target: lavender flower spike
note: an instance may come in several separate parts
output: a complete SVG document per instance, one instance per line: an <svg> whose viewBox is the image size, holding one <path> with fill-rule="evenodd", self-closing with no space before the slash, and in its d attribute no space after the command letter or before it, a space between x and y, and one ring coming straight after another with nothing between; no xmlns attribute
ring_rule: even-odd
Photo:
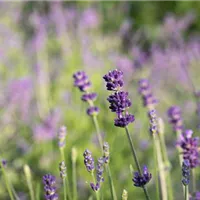
<svg viewBox="0 0 200 200"><path fill-rule="evenodd" d="M65 126L61 126L58 133L58 144L60 148L61 148L65 147L65 144L66 140L65 142L67 131L67 130Z"/></svg>
<svg viewBox="0 0 200 200"><path fill-rule="evenodd" d="M109 163L110 158L109 145L107 142L104 142L103 146L103 150L104 156L103 154L104 161L106 164Z"/></svg>
<svg viewBox="0 0 200 200"><path fill-rule="evenodd" d="M64 161L62 161L59 165L60 176L63 180L67 175L66 173L66 169L67 169Z"/></svg>
<svg viewBox="0 0 200 200"><path fill-rule="evenodd" d="M89 81L88 77L84 71L79 71L73 75L74 81L74 85L80 89L80 91L85 92L89 90L91 86L91 82Z"/></svg>
<svg viewBox="0 0 200 200"><path fill-rule="evenodd" d="M190 177L190 165L189 160L184 160L182 164L182 177L183 175L182 182L184 186L189 185Z"/></svg>
<svg viewBox="0 0 200 200"><path fill-rule="evenodd" d="M181 147L183 151L183 158L184 160L188 160L190 165L190 168L195 168L200 165L199 145L199 137L192 137L193 131L191 130L186 130L185 132L180 135L180 138L178 142L177 141L177 145Z"/></svg>
<svg viewBox="0 0 200 200"><path fill-rule="evenodd" d="M181 114L181 109L177 106L171 106L168 110L169 123L170 122L172 124L174 132L175 131L182 131L183 129L183 122Z"/></svg>
<svg viewBox="0 0 200 200"><path fill-rule="evenodd" d="M106 83L107 90L114 91L119 91L122 87L124 83L123 80L123 72L116 69L112 71L108 71L110 72L103 77L103 78L107 84Z"/></svg>
<svg viewBox="0 0 200 200"><path fill-rule="evenodd" d="M115 93L111 94L107 99L110 104L109 109L110 107L111 111L116 113L117 114L117 118L115 120L115 126L125 128L128 124L133 122L135 120L134 115L128 113L127 109L131 106L131 102L129 98L128 97L128 92L121 91L123 84L124 84L123 79L123 72L120 71L116 69L112 71L111 71L103 77L107 84L106 85L108 90L115 91Z"/></svg>
<svg viewBox="0 0 200 200"><path fill-rule="evenodd" d="M54 176L50 174L46 174L48 175L43 176L43 181L45 193L45 199L48 200L58 200L58 196L56 192L56 188L55 186L56 180Z"/></svg>
<svg viewBox="0 0 200 200"><path fill-rule="evenodd" d="M141 95L143 99L143 103L145 107L149 107L150 109L154 108L154 107L158 102L158 100L153 96L151 88L149 84L149 81L146 79L141 79L139 82L139 92Z"/></svg>
<svg viewBox="0 0 200 200"><path fill-rule="evenodd" d="M143 174L140 175L139 172L135 172L134 175L133 179L131 180L134 182L134 186L138 187L142 187L148 183L151 179L152 178L152 174L150 173L149 172L147 167L145 165L143 168Z"/></svg>
<svg viewBox="0 0 200 200"><path fill-rule="evenodd" d="M98 159L98 161L96 171L96 182L97 180L96 184L92 183L90 183L90 185L93 191L98 191L100 189L101 183L102 181L103 183L104 179L102 175L103 175L104 167L104 158L102 157Z"/></svg>
<svg viewBox="0 0 200 200"><path fill-rule="evenodd" d="M94 166L94 160L91 153L88 149L86 149L83 155L84 157L84 163L88 172L92 172L93 171L95 167Z"/></svg>

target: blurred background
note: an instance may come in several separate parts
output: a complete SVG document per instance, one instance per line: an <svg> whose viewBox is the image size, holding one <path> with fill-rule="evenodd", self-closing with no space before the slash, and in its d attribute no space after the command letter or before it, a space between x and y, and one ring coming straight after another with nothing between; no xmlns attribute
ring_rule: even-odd
<svg viewBox="0 0 200 200"><path fill-rule="evenodd" d="M114 126L114 114L109 111L106 99L109 94L106 90L102 77L110 70L117 68L124 72L126 90L129 91L133 105L130 110L134 114L136 119L130 130L139 155L140 162L149 166L150 171L154 169L151 138L149 132L149 125L146 108L144 108L138 92L138 80L142 78L149 79L155 96L159 101L157 108L158 115L163 118L165 125L165 133L168 153L171 163L171 171L173 179L173 186L176 192L176 199L181 199L181 172L178 166L177 152L175 148L176 138L168 122L166 111L172 105L177 105L181 107L185 126L189 129L193 129L196 136L199 135L199 128L200 102L198 95L194 95L200 90L200 39L199 35L200 27L200 2L191 1L183 2L179 1L159 2L70 2L36 2L0 2L0 131L0 158L7 160L7 174L21 200L29 199L28 189L23 171L23 165L28 164L32 171L34 189L39 199L43 199L43 193L42 176L46 173L53 173L58 179L59 193L62 197L61 181L59 177L58 165L60 158L57 140L57 133L60 126L64 124L67 128L66 150L68 175L71 181L71 150L74 146L78 151L77 164L77 172L79 199L88 199L92 194L88 184L90 177L84 166L82 154L86 148L90 149L97 160L101 153L97 146L97 140L94 127L91 118L86 114L87 104L81 101L81 93L73 85L73 74L79 70L83 70L88 74L93 86L93 91L97 93L98 97L95 103L101 110L98 117L101 131L105 138L110 144L111 158L110 164L118 197L120 198L123 188L128 191L130 199L143 199L142 190L134 187L132 182L129 166L133 163L124 130ZM5 200L9 198L3 179L0 179L0 199ZM108 181L106 177L103 185L104 199L110 199ZM155 199L155 184L153 180L148 185L150 196Z"/></svg>

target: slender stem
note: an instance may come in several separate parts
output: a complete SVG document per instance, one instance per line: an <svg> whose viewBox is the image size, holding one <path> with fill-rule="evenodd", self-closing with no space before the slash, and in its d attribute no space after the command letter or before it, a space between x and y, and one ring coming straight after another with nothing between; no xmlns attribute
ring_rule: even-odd
<svg viewBox="0 0 200 200"><path fill-rule="evenodd" d="M110 168L108 163L106 169L106 170L108 178L109 178L110 192L111 192L112 200L117 200L117 198L114 185L113 182L113 181ZM103 152L103 140L101 136L99 125L98 121L96 116L93 116L93 119L96 130L99 143L99 144L101 148L102 154Z"/></svg>
<svg viewBox="0 0 200 200"><path fill-rule="evenodd" d="M154 143L153 147L154 153L154 163L155 169L154 167L155 171L154 170L155 175L153 176L155 176L156 188L156 190L157 200L161 199L160 198L160 194L159 185L159 181L158 170L157 157L156 146L155 139L153 139L153 143Z"/></svg>
<svg viewBox="0 0 200 200"><path fill-rule="evenodd" d="M66 182L65 178L63 178L63 182L64 192L64 200L67 200L67 196L66 187Z"/></svg>
<svg viewBox="0 0 200 200"><path fill-rule="evenodd" d="M154 134L153 136L154 136L155 143L157 155L157 160L159 171L160 178L160 182L162 194L162 200L168 200L167 188L166 181L166 176L163 162L162 157L160 143L157 137L158 136Z"/></svg>
<svg viewBox="0 0 200 200"><path fill-rule="evenodd" d="M95 191L96 199L99 200L100 200L99 191ZM92 170L91 176L92 174L93 182L95 185L96 183L96 182L93 171Z"/></svg>
<svg viewBox="0 0 200 200"><path fill-rule="evenodd" d="M142 173L140 165L137 157L136 152L134 148L133 141L132 143L132 139L131 137L127 127L125 127L126 132L128 139L131 149L135 163L137 167L137 169L140 175L142 175ZM150 199L149 195L145 186L143 186L144 193L147 200L151 200Z"/></svg>
<svg viewBox="0 0 200 200"><path fill-rule="evenodd" d="M93 121L96 129L98 141L99 141L99 144L101 148L101 149L103 153L103 142L100 131L99 125L97 119L97 117L95 116L91 117L93 118Z"/></svg>
<svg viewBox="0 0 200 200"><path fill-rule="evenodd" d="M14 198L11 187L10 186L9 180L8 179L3 165L1 161L1 167L3 175L5 180L6 186L7 189L11 200L14 200Z"/></svg>
<svg viewBox="0 0 200 200"><path fill-rule="evenodd" d="M158 138L161 146L162 154L164 162L165 171L167 182L167 187L169 196L169 200L173 200L173 193L172 184L170 171L171 167L171 165L168 158L166 146L164 136L164 134L160 133L159 132Z"/></svg>
<svg viewBox="0 0 200 200"><path fill-rule="evenodd" d="M77 184L76 169L76 162L73 162L72 160L72 169L73 183L73 200L76 200L77 198Z"/></svg>
<svg viewBox="0 0 200 200"><path fill-rule="evenodd" d="M185 187L185 198L183 199L188 200L188 186L187 185L183 187Z"/></svg>
<svg viewBox="0 0 200 200"><path fill-rule="evenodd" d="M37 183L36 188L36 200L40 200L40 183Z"/></svg>
<svg viewBox="0 0 200 200"><path fill-rule="evenodd" d="M69 184L68 175L64 178L66 179L63 179L63 184L64 196L65 200L67 199L67 195L69 199L69 200L73 200L72 199L70 192ZM66 164L65 159L64 148L60 148L61 158Z"/></svg>
<svg viewBox="0 0 200 200"><path fill-rule="evenodd" d="M181 152L181 148L178 146L176 147L179 155L179 162L181 169L182 167L183 157ZM179 136L181 133L182 132L176 131L176 136L178 141L179 140ZM184 185L182 185L183 193L184 191Z"/></svg>
<svg viewBox="0 0 200 200"><path fill-rule="evenodd" d="M196 191L196 178L195 174L196 176L195 169L194 167L191 171L192 171L192 190L194 194Z"/></svg>
<svg viewBox="0 0 200 200"><path fill-rule="evenodd" d="M110 188L112 198L113 200L117 200L117 198L114 186L112 178L111 171L108 163L106 166L107 176L108 174L109 183L111 190Z"/></svg>

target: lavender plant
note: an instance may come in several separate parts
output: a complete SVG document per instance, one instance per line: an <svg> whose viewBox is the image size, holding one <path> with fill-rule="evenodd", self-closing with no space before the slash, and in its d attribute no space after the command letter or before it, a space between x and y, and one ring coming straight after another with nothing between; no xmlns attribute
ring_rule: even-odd
<svg viewBox="0 0 200 200"><path fill-rule="evenodd" d="M115 92L114 93L110 95L107 99L110 104L110 108L112 112L116 112L117 117L114 122L115 126L123 128L125 128L128 139L135 163L137 167L138 173L141 177L142 173L140 166L132 140L129 132L127 126L135 120L134 115L130 114L129 114L127 109L131 106L131 102L128 98L128 92L126 92L122 91L122 86L124 85L123 78L123 72L116 69L107 73L103 78L105 80L106 84L107 90L111 91ZM142 185L146 199L150 199L146 188L145 185Z"/></svg>

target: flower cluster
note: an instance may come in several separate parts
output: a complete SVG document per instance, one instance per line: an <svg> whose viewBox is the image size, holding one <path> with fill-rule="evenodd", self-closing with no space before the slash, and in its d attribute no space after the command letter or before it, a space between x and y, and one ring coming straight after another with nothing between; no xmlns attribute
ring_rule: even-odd
<svg viewBox="0 0 200 200"><path fill-rule="evenodd" d="M142 187L148 183L151 179L152 178L152 174L150 173L149 172L147 167L145 165L143 168L143 174L141 174L138 172L134 172L134 175L132 181L134 182L134 186L138 187Z"/></svg>
<svg viewBox="0 0 200 200"><path fill-rule="evenodd" d="M114 91L114 93L110 95L107 99L110 104L109 109L110 107L111 111L116 113L117 114L117 118L115 120L115 126L122 127L122 128L126 127L129 123L131 123L135 120L134 115L128 113L127 109L131 106L131 102L129 98L128 97L128 92L126 92L122 91L122 86L124 85L123 78L123 72L120 71L116 69L112 71L111 71L103 77L106 83L107 90L112 91Z"/></svg>
<svg viewBox="0 0 200 200"><path fill-rule="evenodd" d="M184 160L188 160L190 165L190 168L194 168L200 165L199 145L199 137L192 137L193 131L191 130L186 130L185 132L180 135L180 139L177 143L177 145L181 147L183 151L183 158Z"/></svg>
<svg viewBox="0 0 200 200"><path fill-rule="evenodd" d="M153 96L151 88L149 84L149 81L146 79L141 79L139 82L139 92L142 97L144 106L150 108L148 109L153 109L154 107L158 102L158 100Z"/></svg>
<svg viewBox="0 0 200 200"><path fill-rule="evenodd" d="M48 175L43 176L43 181L45 193L45 199L48 200L58 200L58 196L56 192L56 188L55 186L56 180L54 176L50 174L46 174Z"/></svg>
<svg viewBox="0 0 200 200"><path fill-rule="evenodd" d="M182 182L184 186L189 185L190 177L190 165L189 160L184 160L182 164L182 177L183 175Z"/></svg>
<svg viewBox="0 0 200 200"><path fill-rule="evenodd" d="M66 171L67 169L64 161L62 161L59 165L60 176L63 180L65 178L67 174L66 175Z"/></svg>
<svg viewBox="0 0 200 200"><path fill-rule="evenodd" d="M103 154L104 161L106 164L109 163L110 158L109 145L107 142L104 142L103 146L103 150L104 156Z"/></svg>
<svg viewBox="0 0 200 200"><path fill-rule="evenodd" d="M83 100L81 101L87 102L90 106L87 110L87 114L90 116L97 115L99 112L99 108L95 106L94 107L94 102L96 99L98 94L94 93L88 91L91 89L91 83L88 78L88 77L84 71L78 71L73 75L74 81L74 86L78 87L82 93L83 91L84 93L81 98Z"/></svg>
<svg viewBox="0 0 200 200"><path fill-rule="evenodd" d="M150 125L150 131L152 135L159 133L158 132L158 127L157 120L156 111L155 110L151 110L149 113Z"/></svg>
<svg viewBox="0 0 200 200"><path fill-rule="evenodd" d="M58 146L61 148L65 147L65 144L66 140L65 142L67 131L67 130L65 126L61 126L58 132Z"/></svg>
<svg viewBox="0 0 200 200"><path fill-rule="evenodd" d="M182 131L183 129L183 122L181 114L181 109L177 106L171 106L168 110L169 123L170 122L172 124L174 132L175 131Z"/></svg>
<svg viewBox="0 0 200 200"><path fill-rule="evenodd" d="M104 167L105 160L104 157L102 157L98 159L98 161L96 169L96 183L90 183L90 185L93 191L98 191L100 189L101 183L102 181L103 183L104 179L102 175L103 175ZM94 164L94 160L91 153L88 149L86 149L83 155L84 157L84 163L88 172L93 173L93 172L95 169Z"/></svg>
<svg viewBox="0 0 200 200"><path fill-rule="evenodd" d="M98 191L100 189L101 183L102 182L104 181L103 175L104 167L104 158L102 157L98 159L98 161L96 169L96 184L94 183L90 183L90 185L93 191Z"/></svg>
<svg viewBox="0 0 200 200"><path fill-rule="evenodd" d="M93 171L95 167L94 166L94 160L92 156L92 154L87 148L84 152L83 157L84 155L84 163L88 172L92 172Z"/></svg>

